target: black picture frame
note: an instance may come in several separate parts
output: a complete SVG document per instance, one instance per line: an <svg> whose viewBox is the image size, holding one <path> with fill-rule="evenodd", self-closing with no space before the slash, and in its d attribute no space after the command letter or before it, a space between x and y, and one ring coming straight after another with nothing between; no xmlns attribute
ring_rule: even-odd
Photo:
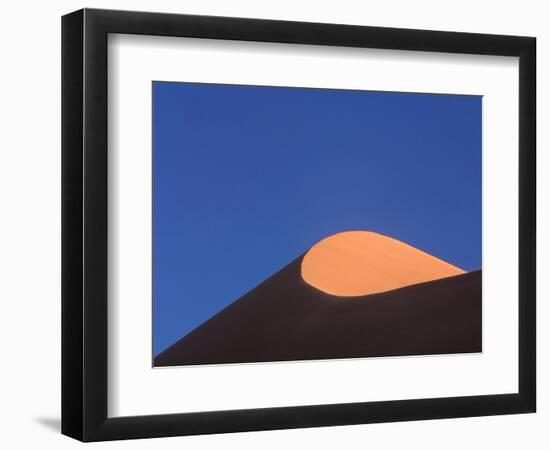
<svg viewBox="0 0 550 450"><path fill-rule="evenodd" d="M93 441L354 424L536 412L536 100L536 38L528 37L415 30L251 19L84 9L62 17L62 433L83 441ZM519 57L519 284L519 392L491 395L271 408L109 418L107 414L108 383L107 370L107 248L108 243L107 216L107 37L109 33L202 38L350 47L511 56Z"/></svg>

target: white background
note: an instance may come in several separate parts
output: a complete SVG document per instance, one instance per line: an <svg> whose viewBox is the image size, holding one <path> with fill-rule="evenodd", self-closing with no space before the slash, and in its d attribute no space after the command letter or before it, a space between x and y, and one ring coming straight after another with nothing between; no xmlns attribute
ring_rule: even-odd
<svg viewBox="0 0 550 450"><path fill-rule="evenodd" d="M518 78L518 58L334 48L269 43L247 43L210 40L117 35L109 38L109 234L110 238L109 259L109 416L118 416L336 403L510 393L517 393L517 298L508 294L518 290L517 270ZM151 82L166 80L358 89L483 95L483 354L288 362L164 368L151 370L152 215L151 144Z"/></svg>
<svg viewBox="0 0 550 450"><path fill-rule="evenodd" d="M549 104L546 75L550 67L548 12L544 10L545 2L467 1L448 3L434 1L340 2L270 1L200 1L174 2L119 1L99 2L13 2L3 8L0 44L2 48L1 155L0 173L2 214L0 240L1 301L4 306L0 320L0 336L2 344L2 365L0 389L2 430L0 441L6 448L72 448L81 444L59 435L60 309L60 15L84 6L301 20L493 33L535 35L538 40L538 148L542 149L549 136L542 109ZM543 382L539 387L539 412L535 415L511 416L269 432L96 444L95 447L136 448L220 448L273 448L301 446L363 448L367 445L377 448L518 448L547 448L550 440L547 429L550 418L550 392ZM543 280L549 247L547 237L540 232L539 240L539 289L539 380L548 377L548 356L541 358L550 338L547 330L541 324L550 321L550 312L542 300L548 290L548 281ZM539 184L539 230L547 226L547 208L542 207L550 184L541 180ZM548 156L539 152L539 177L548 173Z"/></svg>

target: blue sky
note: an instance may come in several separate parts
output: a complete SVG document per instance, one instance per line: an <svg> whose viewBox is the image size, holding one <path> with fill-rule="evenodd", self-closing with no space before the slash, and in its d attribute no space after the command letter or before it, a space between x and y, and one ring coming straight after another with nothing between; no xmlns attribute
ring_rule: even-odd
<svg viewBox="0 0 550 450"><path fill-rule="evenodd" d="M153 268L154 354L156 355L327 236L344 230L370 230L394 237L468 271L481 268L481 97L311 89L153 82L153 243L154 247Z"/></svg>

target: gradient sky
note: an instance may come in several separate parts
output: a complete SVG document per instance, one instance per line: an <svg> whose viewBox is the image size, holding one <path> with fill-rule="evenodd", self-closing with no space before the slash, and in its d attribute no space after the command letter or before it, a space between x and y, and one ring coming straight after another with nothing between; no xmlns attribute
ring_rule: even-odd
<svg viewBox="0 0 550 450"><path fill-rule="evenodd" d="M153 82L153 151L154 173L153 198L153 265L154 351L156 355L306 251L323 237L346 230L370 230L394 237L468 271L481 268L481 96L434 95L333 90Z"/></svg>

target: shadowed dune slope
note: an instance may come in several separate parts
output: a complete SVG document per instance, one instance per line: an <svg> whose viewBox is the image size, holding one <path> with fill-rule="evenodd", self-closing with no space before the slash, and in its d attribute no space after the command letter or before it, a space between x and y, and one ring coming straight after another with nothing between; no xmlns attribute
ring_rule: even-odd
<svg viewBox="0 0 550 450"><path fill-rule="evenodd" d="M154 366L167 366L345 358L460 353L481 352L481 270L410 286L383 293L351 298L333 296L320 291L306 283L301 276L302 256L217 314L156 357Z"/></svg>

